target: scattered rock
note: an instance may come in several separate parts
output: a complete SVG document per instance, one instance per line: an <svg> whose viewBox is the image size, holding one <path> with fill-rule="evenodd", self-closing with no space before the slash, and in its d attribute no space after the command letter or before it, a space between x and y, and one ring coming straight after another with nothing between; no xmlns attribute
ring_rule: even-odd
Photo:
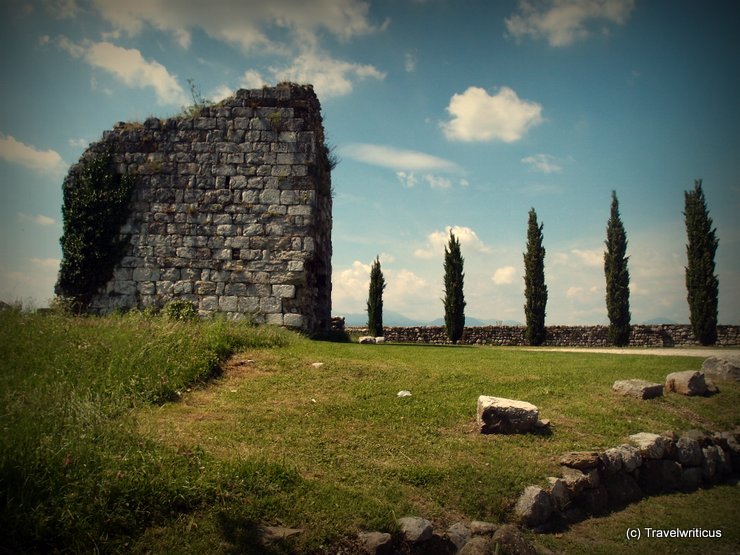
<svg viewBox="0 0 740 555"><path fill-rule="evenodd" d="M663 456L665 451L667 440L663 437L656 434L642 432L640 433L629 436L630 441L637 446L642 457L648 459L661 459Z"/></svg>
<svg viewBox="0 0 740 555"><path fill-rule="evenodd" d="M645 400L663 395L663 385L639 379L617 380L612 386L612 390L619 394Z"/></svg>
<svg viewBox="0 0 740 555"><path fill-rule="evenodd" d="M477 420L480 432L485 434L492 433L526 433L532 430L538 419L539 413L537 407L527 402L482 395L478 398L477 411Z"/></svg>
<svg viewBox="0 0 740 555"><path fill-rule="evenodd" d="M421 517L403 517L397 520L403 540L412 543L423 542L432 538L433 532L433 528L431 522Z"/></svg>
<svg viewBox="0 0 740 555"><path fill-rule="evenodd" d="M596 516L605 514L608 509L608 493L605 486L601 485L596 488L590 488L584 489L575 501L581 507L588 513Z"/></svg>
<svg viewBox="0 0 740 555"><path fill-rule="evenodd" d="M609 503L617 507L626 505L639 500L643 498L643 493L638 484L631 475L620 472L608 477L605 484L608 495Z"/></svg>
<svg viewBox="0 0 740 555"><path fill-rule="evenodd" d="M642 465L642 460L639 449L631 445L624 444L616 448L619 450L622 460L622 467L625 472L632 472Z"/></svg>
<svg viewBox="0 0 740 555"><path fill-rule="evenodd" d="M709 445L709 446L702 448L703 457L702 466L702 476L705 481L712 482L718 477L718 472L721 462L719 451L722 449L713 445Z"/></svg>
<svg viewBox="0 0 740 555"><path fill-rule="evenodd" d="M364 553L368 555L390 555L392 552L392 538L391 534L378 532L363 532L358 535L359 541Z"/></svg>
<svg viewBox="0 0 740 555"><path fill-rule="evenodd" d="M472 521L470 524L470 530L474 536L480 535L485 536L492 536L498 528L498 526L492 523L481 521Z"/></svg>
<svg viewBox="0 0 740 555"><path fill-rule="evenodd" d="M562 474L567 486L571 488L570 483L581 483L583 488L590 488L598 487L600 483L600 477L598 469L579 470L569 467L561 467Z"/></svg>
<svg viewBox="0 0 740 555"><path fill-rule="evenodd" d="M535 429L539 432L545 432L549 431L551 423L549 419L538 419L534 426Z"/></svg>
<svg viewBox="0 0 740 555"><path fill-rule="evenodd" d="M673 392L688 396L705 395L707 388L704 377L704 373L697 371L689 371L674 372L667 375L664 389L668 392Z"/></svg>
<svg viewBox="0 0 740 555"><path fill-rule="evenodd" d="M564 478L549 477L548 481L550 485L549 491L553 504L556 509L561 511L566 509L570 505L571 499L570 493Z"/></svg>
<svg viewBox="0 0 740 555"><path fill-rule="evenodd" d="M672 491L678 488L681 482L682 469L679 463L671 460L661 459L663 460L648 460L644 461L639 474L638 482L644 492L649 494L653 494Z"/></svg>
<svg viewBox="0 0 740 555"><path fill-rule="evenodd" d="M460 550L473 536L471 529L466 523L459 522L450 526L446 531L446 535L455 546L457 550Z"/></svg>
<svg viewBox="0 0 740 555"><path fill-rule="evenodd" d="M476 536L471 539L458 551L458 555L491 555L493 552L492 545L493 543L491 538L483 536Z"/></svg>
<svg viewBox="0 0 740 555"><path fill-rule="evenodd" d="M702 482L703 472L702 467L689 467L683 469L679 486L682 491L693 491L699 488Z"/></svg>
<svg viewBox="0 0 740 555"><path fill-rule="evenodd" d="M528 486L518 500L515 506L514 511L519 521L530 527L534 527L544 523L549 519L553 511L553 505L552 500L548 492L537 486Z"/></svg>
<svg viewBox="0 0 740 555"><path fill-rule="evenodd" d="M404 397L408 397L412 396L411 392L407 390L402 390L397 393L397 397L403 398Z"/></svg>
<svg viewBox="0 0 740 555"><path fill-rule="evenodd" d="M709 357L702 363L702 370L706 375L716 379L725 380L740 381L740 361L734 358L718 357Z"/></svg>
<svg viewBox="0 0 740 555"><path fill-rule="evenodd" d="M715 385L713 381L705 376L706 390L705 395L708 396L714 395L720 392L719 388Z"/></svg>
<svg viewBox="0 0 740 555"><path fill-rule="evenodd" d="M581 452L568 452L561 456L560 463L561 465L582 470L586 469L595 468L598 466L601 461L599 453L595 451L585 451Z"/></svg>
<svg viewBox="0 0 740 555"><path fill-rule="evenodd" d="M494 534L492 538L493 544L501 547L500 552L522 555L536 555L536 550L517 527L511 524L507 524L500 527Z"/></svg>
<svg viewBox="0 0 740 555"><path fill-rule="evenodd" d="M384 344L386 341L385 337L383 336L379 336L374 338L376 344Z"/></svg>
<svg viewBox="0 0 740 555"><path fill-rule="evenodd" d="M315 362L310 365L314 368L320 368L324 366L324 363L320 362Z"/></svg>
<svg viewBox="0 0 740 555"><path fill-rule="evenodd" d="M683 432L680 437L683 438L689 438L693 439L697 441L702 448L713 444L710 435L705 432L697 429L693 429Z"/></svg>
<svg viewBox="0 0 740 555"><path fill-rule="evenodd" d="M676 443L677 455L677 459L680 464L684 466L700 466L702 463L702 450L698 441L690 437L680 437Z"/></svg>
<svg viewBox="0 0 740 555"><path fill-rule="evenodd" d="M618 472L622 469L623 462L622 455L622 451L618 448L611 448L602 453L601 456L602 464L607 474L614 474Z"/></svg>
<svg viewBox="0 0 740 555"><path fill-rule="evenodd" d="M577 497L588 485L588 477L579 470L566 467L562 467L563 475L563 480L568 490L571 497Z"/></svg>
<svg viewBox="0 0 740 555"><path fill-rule="evenodd" d="M358 340L359 345L360 344L375 344L375 337L369 336L361 336Z"/></svg>

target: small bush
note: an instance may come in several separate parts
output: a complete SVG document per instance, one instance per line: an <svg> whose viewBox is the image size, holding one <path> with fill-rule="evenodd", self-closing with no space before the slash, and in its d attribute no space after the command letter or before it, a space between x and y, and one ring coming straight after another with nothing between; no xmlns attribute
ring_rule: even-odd
<svg viewBox="0 0 740 555"><path fill-rule="evenodd" d="M193 320L198 317L198 312L194 303L184 300L175 300L167 303L164 308L163 311L164 316L171 320L182 321Z"/></svg>

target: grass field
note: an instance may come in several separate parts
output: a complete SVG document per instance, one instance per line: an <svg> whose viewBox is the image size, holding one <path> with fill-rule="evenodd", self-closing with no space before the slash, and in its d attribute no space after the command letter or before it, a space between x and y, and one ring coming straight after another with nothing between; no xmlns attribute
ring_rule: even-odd
<svg viewBox="0 0 740 555"><path fill-rule="evenodd" d="M720 383L721 393L711 398L689 398L673 395L645 402L619 397L609 391L614 379L637 377L661 382L669 372L700 367L700 359L527 351L511 348L364 345L312 341L283 330L213 321L190 323L134 315L106 318L72 318L0 312L0 352L4 366L0 378L0 529L12 531L0 546L16 551L191 552L265 552L255 547L258 524L299 527L306 531L289 545L274 547L274 552L321 553L361 529L393 531L396 517L418 513L441 527L459 520L505 521L523 488L558 472L557 455L569 450L606 448L623 443L632 432L695 428L730 429L740 423L740 386ZM734 552L740 548L740 527L736 518L740 497L737 486L723 486L692 493L653 497L605 519L591 519L558 536L538 536L535 541L559 552L639 552L623 538L627 526L692 527L712 524L723 529L723 538L710 543L664 540L639 544L661 553ZM532 401L553 424L550 436L480 436L475 429L476 398L480 393ZM237 353L216 378L213 371L233 352ZM411 398L396 397L403 389L413 392Z"/></svg>

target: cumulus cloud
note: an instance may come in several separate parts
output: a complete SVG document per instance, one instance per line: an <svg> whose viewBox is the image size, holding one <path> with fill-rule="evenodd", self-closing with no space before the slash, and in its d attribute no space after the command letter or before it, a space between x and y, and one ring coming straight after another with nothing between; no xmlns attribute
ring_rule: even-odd
<svg viewBox="0 0 740 555"><path fill-rule="evenodd" d="M361 143L354 143L340 149L341 154L345 157L365 163L391 169L400 172L429 171L445 171L452 172L459 171L459 166L453 162L445 159L417 151L400 149L386 145L380 145Z"/></svg>
<svg viewBox="0 0 740 555"><path fill-rule="evenodd" d="M424 311L428 307L429 299L434 297L435 293L427 280L408 269L396 269L384 267L395 260L392 256L381 254L380 256L384 277L386 281L386 288L383 295L385 308L408 315L414 316ZM332 293L334 310L341 312L359 313L365 311L369 285L369 279L371 264L355 260L350 267L334 270L332 278Z"/></svg>
<svg viewBox="0 0 740 555"><path fill-rule="evenodd" d="M551 258L556 265L576 267L603 267L604 255L604 250L598 249L572 249L566 252L561 251L552 253Z"/></svg>
<svg viewBox="0 0 740 555"><path fill-rule="evenodd" d="M452 182L450 179L445 177L428 174L424 176L424 179L429 185L432 189L448 189L452 187Z"/></svg>
<svg viewBox="0 0 740 555"><path fill-rule="evenodd" d="M475 231L468 227L462 226L448 226L442 231L437 231L430 233L427 237L427 243L425 247L417 249L413 252L415 257L423 259L429 259L443 256L445 246L449 243L450 232L452 232L460 243L464 257L466 250L478 253L491 253L491 248L483 243Z"/></svg>
<svg viewBox="0 0 740 555"><path fill-rule="evenodd" d="M552 156L547 154L536 154L521 159L522 164L529 166L530 170L537 171L547 174L554 173L558 173L562 171L562 167L556 163L556 159Z"/></svg>
<svg viewBox="0 0 740 555"><path fill-rule="evenodd" d="M43 174L58 175L65 171L66 165L60 155L55 151L51 149L47 150L40 150L33 146L24 143L11 136L0 133L0 158L12 163L19 164L29 169Z"/></svg>
<svg viewBox="0 0 740 555"><path fill-rule="evenodd" d="M635 0L519 0L517 12L505 20L506 27L509 34L518 40L528 36L535 39L545 38L550 46L557 47L567 46L578 40L587 38L591 33L590 27L598 24L604 33L609 31L605 24L624 24L634 8Z"/></svg>
<svg viewBox="0 0 740 555"><path fill-rule="evenodd" d="M117 80L132 88L150 88L154 90L158 103L164 105L174 104L179 105L187 104L188 100L182 88L177 81L176 76L171 75L163 65L156 61L146 61L138 49L129 49L120 47L108 42L98 42L84 41L79 44L73 42L66 37L60 36L56 42L57 46L66 51L73 57L82 59L92 67L102 69L114 76Z"/></svg>
<svg viewBox="0 0 740 555"><path fill-rule="evenodd" d="M513 283L516 276L516 268L512 266L507 266L496 269L491 279L497 285L508 285Z"/></svg>
<svg viewBox="0 0 740 555"><path fill-rule="evenodd" d="M404 186L408 188L412 188L418 184L418 180L414 172L397 171L396 176L400 183Z"/></svg>
<svg viewBox="0 0 740 555"><path fill-rule="evenodd" d="M269 67L267 71L268 77L256 70L247 70L241 83L249 88L273 82L291 81L301 83L311 83L322 98L327 98L345 95L351 92L356 81L361 81L369 78L381 80L385 78L385 73L371 65L355 63L336 59L326 54L311 49L294 57L291 64L282 66L278 65Z"/></svg>
<svg viewBox="0 0 740 555"><path fill-rule="evenodd" d="M32 258L30 260L35 267L41 268L45 270L51 270L55 271L58 270L60 263L60 259L50 258Z"/></svg>
<svg viewBox="0 0 740 555"><path fill-rule="evenodd" d="M256 49L278 52L284 48L278 42L270 38L269 31L278 33L287 30L304 43L313 44L319 31L325 31L342 40L368 34L383 28L372 23L368 16L369 4L358 0L315 0L309 3L302 0L227 0L216 2L183 2L179 0L92 0L102 17L117 29L131 36L139 34L146 24L168 33L185 49L190 45L192 30L198 28L214 39L226 42L248 51Z"/></svg>
<svg viewBox="0 0 740 555"><path fill-rule="evenodd" d="M39 214L37 215L30 215L22 213L18 213L19 220L31 222L37 225L44 226L50 226L56 224L56 220L47 216Z"/></svg>
<svg viewBox="0 0 740 555"><path fill-rule="evenodd" d="M515 91L508 87L501 87L495 95L491 95L481 87L469 87L464 93L453 95L446 109L452 118L448 121L440 124L447 139L466 142L483 141L499 141L510 143L520 140L529 129L539 124L543 121L541 104L520 99Z"/></svg>
<svg viewBox="0 0 740 555"><path fill-rule="evenodd" d="M344 95L352 91L354 83L366 79L384 79L385 73L370 65L337 59L322 51L319 45L321 34L328 34L342 41L383 30L389 22L377 26L369 18L369 4L358 0L317 0L310 2L299 0L226 0L215 3L185 2L178 0L134 0L123 2L116 0L94 0L94 4L104 18L114 26L114 34L138 35L147 25L170 34L181 47L190 48L193 30L199 29L212 38L229 44L248 54L258 53L285 57L288 61L259 69L250 68L244 75L241 85L250 88L287 80L303 83L311 83L323 98Z"/></svg>

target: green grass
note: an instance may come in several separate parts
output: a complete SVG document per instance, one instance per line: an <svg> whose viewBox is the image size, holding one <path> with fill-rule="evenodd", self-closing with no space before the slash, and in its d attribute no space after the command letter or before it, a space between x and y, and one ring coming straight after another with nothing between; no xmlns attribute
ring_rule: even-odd
<svg viewBox="0 0 740 555"><path fill-rule="evenodd" d="M258 524L305 528L305 534L274 552L317 552L360 529L393 531L396 517L418 513L441 527L458 520L504 521L522 488L558 473L558 455L572 449L603 449L623 443L632 432L693 428L730 429L740 423L740 386L721 382L721 394L706 399L673 395L645 402L612 395L613 380L633 377L662 381L668 372L700 367L699 358L522 351L514 348L440 347L396 345L367 346L312 341L279 329L233 325L220 320L189 323L137 316L74 319L7 312L1 313L0 346L4 366L0 380L0 512L0 529L13 530L7 547L21 551L59 550L122 552L255 552ZM534 402L553 424L551 436L482 436L475 431L476 398L482 393ZM716 521L727 530L719 548L738 546L738 525L731 517L740 500L737 488L721 487L688 496L662 496L649 499L653 526L689 526L697 502L720 513ZM582 524L559 538L548 536L537 540L557 550L589 552L596 542L605 552L631 549L618 530L641 516L629 509L606 519L611 526ZM213 381L215 365L231 352L240 352ZM413 392L409 399L395 396L402 388ZM597 538L583 548L579 540L593 535Z"/></svg>

